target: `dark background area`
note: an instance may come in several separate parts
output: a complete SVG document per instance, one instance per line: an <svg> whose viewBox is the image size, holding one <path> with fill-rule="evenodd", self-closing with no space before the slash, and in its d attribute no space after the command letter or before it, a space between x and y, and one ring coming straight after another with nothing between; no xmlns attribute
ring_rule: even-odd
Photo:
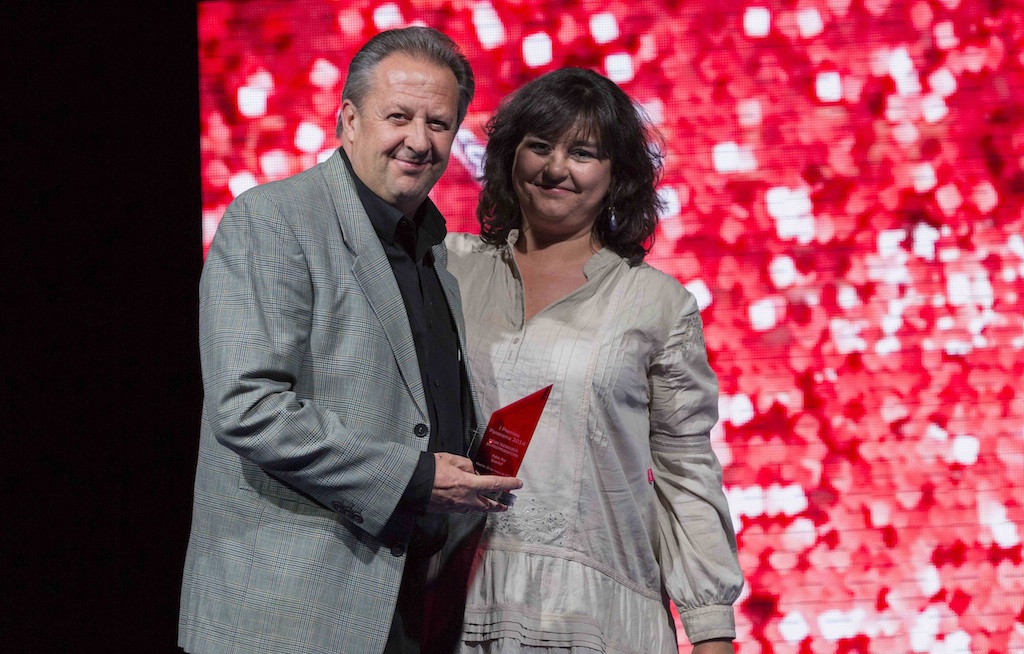
<svg viewBox="0 0 1024 654"><path fill-rule="evenodd" d="M0 412L3 505L0 649L13 652L176 652L176 622L182 564L187 540L201 398L197 337L197 286L202 264L196 6L194 2L6 3L0 62L4 69L2 150L3 250L3 395Z"/></svg>

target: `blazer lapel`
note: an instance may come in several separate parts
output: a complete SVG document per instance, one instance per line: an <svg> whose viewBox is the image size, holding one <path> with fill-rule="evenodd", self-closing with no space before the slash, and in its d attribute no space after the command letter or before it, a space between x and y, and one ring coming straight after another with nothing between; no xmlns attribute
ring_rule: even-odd
<svg viewBox="0 0 1024 654"><path fill-rule="evenodd" d="M466 452L472 457L477 446L477 440L481 433L484 423L468 363L465 324L461 302L461 296L456 278L447 271L447 249L442 243L431 248L435 258L435 269L444 292L458 332L460 356L465 373L468 390L469 407L464 407L464 414L466 421L466 433L465 442Z"/></svg>
<svg viewBox="0 0 1024 654"><path fill-rule="evenodd" d="M336 152L325 164L323 169L341 227L343 240L355 256L352 272L382 327L392 348L398 367L424 421L428 420L428 411L412 333L403 299L389 262L378 237L358 197L352 180L340 154Z"/></svg>

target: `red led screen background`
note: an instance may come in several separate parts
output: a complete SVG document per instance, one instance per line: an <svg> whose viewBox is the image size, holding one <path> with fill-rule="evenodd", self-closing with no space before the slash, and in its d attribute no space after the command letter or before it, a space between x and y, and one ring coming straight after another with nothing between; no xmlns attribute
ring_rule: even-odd
<svg viewBox="0 0 1024 654"><path fill-rule="evenodd" d="M721 420L712 437L722 462L747 585L737 606L738 652L1024 653L1024 388L1024 6L1008 0L770 0L752 2L467 0L319 1L204 2L199 5L204 245L232 197L252 185L294 174L325 158L335 148L334 124L347 63L360 44L381 29L418 23L440 28L460 43L473 64L479 85L447 173L431 193L453 230L477 231L473 218L484 123L504 95L538 74L566 65L590 67L614 79L642 106L665 140L666 170L659 190L667 203L650 263L679 278L700 300L710 356L721 381Z"/></svg>

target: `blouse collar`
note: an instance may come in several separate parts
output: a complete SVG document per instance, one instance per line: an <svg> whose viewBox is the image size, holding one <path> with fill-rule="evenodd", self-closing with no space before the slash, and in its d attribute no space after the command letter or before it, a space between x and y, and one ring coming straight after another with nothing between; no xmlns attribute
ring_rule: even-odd
<svg viewBox="0 0 1024 654"><path fill-rule="evenodd" d="M605 247L602 247L585 263L583 271L585 276L589 279L595 274L608 267L624 261L621 257ZM521 233L519 229L511 229L506 239L506 244L510 252L514 247Z"/></svg>

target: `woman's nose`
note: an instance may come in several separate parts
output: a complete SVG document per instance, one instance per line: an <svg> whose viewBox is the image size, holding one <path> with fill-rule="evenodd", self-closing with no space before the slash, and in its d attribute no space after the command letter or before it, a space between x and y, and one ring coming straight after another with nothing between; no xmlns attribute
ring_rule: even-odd
<svg viewBox="0 0 1024 654"><path fill-rule="evenodd" d="M567 174L566 161L564 157L557 153L553 153L546 158L544 169L545 174L553 178L562 178Z"/></svg>

